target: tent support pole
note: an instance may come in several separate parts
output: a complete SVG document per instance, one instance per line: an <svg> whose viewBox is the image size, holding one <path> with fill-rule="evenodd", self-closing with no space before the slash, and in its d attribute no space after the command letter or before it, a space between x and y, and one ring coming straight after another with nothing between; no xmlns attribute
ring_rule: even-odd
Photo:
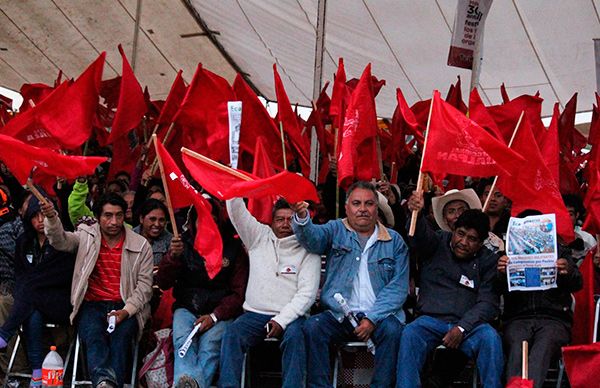
<svg viewBox="0 0 600 388"><path fill-rule="evenodd" d="M137 58L139 34L141 16L142 0L137 0L136 10L135 25L132 47L131 64L133 72L135 73Z"/></svg>

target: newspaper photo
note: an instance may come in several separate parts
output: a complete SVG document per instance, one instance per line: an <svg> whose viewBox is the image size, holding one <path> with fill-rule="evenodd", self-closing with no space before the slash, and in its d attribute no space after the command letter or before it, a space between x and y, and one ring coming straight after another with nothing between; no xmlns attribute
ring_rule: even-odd
<svg viewBox="0 0 600 388"><path fill-rule="evenodd" d="M543 290L557 287L556 281L557 277L556 263L557 259L557 245L556 222L554 213L520 218L510 218L507 234L507 248L506 252L509 259L507 271L508 291L526 291Z"/></svg>

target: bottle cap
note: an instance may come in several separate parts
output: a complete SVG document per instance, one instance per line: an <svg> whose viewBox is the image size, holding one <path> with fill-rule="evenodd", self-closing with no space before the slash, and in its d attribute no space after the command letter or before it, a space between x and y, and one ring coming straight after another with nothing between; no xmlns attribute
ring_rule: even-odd
<svg viewBox="0 0 600 388"><path fill-rule="evenodd" d="M56 346L51 346L50 349L52 351L56 351Z"/></svg>

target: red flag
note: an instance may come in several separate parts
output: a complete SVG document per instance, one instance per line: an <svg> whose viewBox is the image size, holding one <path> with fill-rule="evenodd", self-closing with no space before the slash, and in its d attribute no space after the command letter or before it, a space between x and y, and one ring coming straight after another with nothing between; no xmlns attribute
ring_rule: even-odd
<svg viewBox="0 0 600 388"><path fill-rule="evenodd" d="M487 108L488 112L493 118L502 134L506 144L508 144L522 111L526 111L530 126L533 132L536 137L540 134L544 132L545 128L541 120L541 112L543 99L536 94L535 96L527 95L523 95L503 104L491 106Z"/></svg>
<svg viewBox="0 0 600 388"><path fill-rule="evenodd" d="M185 96L187 88L183 79L182 74L182 70L179 70L169 92L164 104L161 109L160 114L156 121L159 124L170 124L173 120L173 118L177 112Z"/></svg>
<svg viewBox="0 0 600 388"><path fill-rule="evenodd" d="M339 58L337 73L335 75L333 88L329 113L332 118L334 128L342 128L344 121L344 114L349 103L351 97L346 84L346 76L343 58Z"/></svg>
<svg viewBox="0 0 600 388"><path fill-rule="evenodd" d="M575 144L574 145L575 136L575 120L577 100L577 93L574 94L565 106L564 110L560 115L558 122L558 128L559 140L561 147L561 151L570 157L573 151L578 154L580 150L574 150Z"/></svg>
<svg viewBox="0 0 600 388"><path fill-rule="evenodd" d="M502 82L500 89L503 102L505 104L511 101L506 90L505 84L503 83Z"/></svg>
<svg viewBox="0 0 600 388"><path fill-rule="evenodd" d="M92 124L98 102L98 94L99 84L106 53L102 53L80 76L75 82L64 82L55 89L36 106L18 115L2 128L2 134L13 137L39 147L55 149L73 149L79 146L88 139L91 133Z"/></svg>
<svg viewBox="0 0 600 388"><path fill-rule="evenodd" d="M375 108L375 103L372 92L371 64L368 64L364 71L356 88L353 93L345 115L338 161L338 181L341 187L346 188L355 180L368 180L381 177L377 155L375 139L377 135L377 120Z"/></svg>
<svg viewBox="0 0 600 388"><path fill-rule="evenodd" d="M596 104L593 105L591 122L590 125L588 139L587 143L592 145L591 151L589 156L589 160L594 161L595 165L600 165L600 96L595 92Z"/></svg>
<svg viewBox="0 0 600 388"><path fill-rule="evenodd" d="M511 149L521 155L527 155L527 162L507 171L513 176L509 177L504 173L499 173L497 184L500 191L512 200L512 207L511 214L515 216L526 209L535 209L543 213L556 213L557 232L567 244L574 239L573 226L553 176L544 162L538 148L527 118L523 117L512 144Z"/></svg>
<svg viewBox="0 0 600 388"><path fill-rule="evenodd" d="M488 112L478 92L477 88L474 88L471 92L469 102L469 118L474 121L482 127L489 133L497 139L504 142L503 136L494 120Z"/></svg>
<svg viewBox="0 0 600 388"><path fill-rule="evenodd" d="M266 109L260 101L257 96L239 74L238 74L234 82L233 87L237 99L242 101L242 115L240 133L240 164L250 170L252 165L244 162L244 152L247 156L253 154L255 147L255 141L260 136L264 137L268 148L268 152L273 162L277 167L282 168L283 164L283 154L279 129L275 125ZM291 157L291 152L286 151L286 156Z"/></svg>
<svg viewBox="0 0 600 388"><path fill-rule="evenodd" d="M169 192L172 208L180 208L189 206L193 204L197 212L196 233L194 244L194 248L205 260L205 266L208 274L211 279L215 277L221 269L222 263L222 239L218 228L211 214L211 206L206 199L193 188L160 142L155 141L157 152L161 162Z"/></svg>
<svg viewBox="0 0 600 388"><path fill-rule="evenodd" d="M525 379L521 377L511 377L506 386L506 388L533 388L534 384L533 380L527 379Z"/></svg>
<svg viewBox="0 0 600 388"><path fill-rule="evenodd" d="M258 137L256 144L256 149L254 155L254 164L252 174L259 178L267 178L275 175L276 173L275 169L270 160L263 143L265 139ZM277 199L277 196L267 196L259 198L251 198L248 202L248 210L257 220L265 224L271 224L272 218L272 212L273 206Z"/></svg>
<svg viewBox="0 0 600 388"><path fill-rule="evenodd" d="M588 252L584 260L579 269L581 273L583 281L583 288L574 293L576 307L574 311L571 345L576 345L592 343L593 342L595 302L594 304L594 278L595 269L592 261L597 248Z"/></svg>
<svg viewBox="0 0 600 388"><path fill-rule="evenodd" d="M310 175L310 146L306 140L301 134L301 129L297 119L297 116L292 109L290 102L276 67L274 63L273 68L275 89L278 107L278 112L277 117L283 129L289 140L291 147L299 160L302 171L306 176Z"/></svg>
<svg viewBox="0 0 600 388"><path fill-rule="evenodd" d="M30 101L34 103L34 106L40 103L44 99L52 93L57 85L54 87L41 83L35 83L31 84L23 84L20 89L20 94L22 95L24 102L20 109L21 114L27 110L31 109Z"/></svg>
<svg viewBox="0 0 600 388"><path fill-rule="evenodd" d="M51 95L37 106L35 110L39 122L50 134L59 139L64 148L73 149L84 143L91 136L93 123L99 99L99 91L106 53L104 51L76 80L65 87L59 87L57 91L62 89L63 93Z"/></svg>
<svg viewBox="0 0 600 388"><path fill-rule="evenodd" d="M140 140L135 131L130 131L129 133L116 139L112 145L112 157L109 169L108 179L113 179L117 173L124 171L130 175L132 175L136 164L139 159L141 153L140 144Z"/></svg>
<svg viewBox="0 0 600 388"><path fill-rule="evenodd" d="M0 154L1 159L20 183L24 184L27 180L31 171L34 167L42 173L56 177L63 177L67 179L73 179L80 176L90 175L94 173L96 167L108 159L104 157L93 157L71 156L63 155L48 149L40 148L26 144L17 139L0 134L0 143L2 150Z"/></svg>
<svg viewBox="0 0 600 388"><path fill-rule="evenodd" d="M196 72L179 109L173 120L184 127L183 142L191 149L195 151L205 153L213 159L229 163L229 134L227 102L235 100L233 90L225 79L203 68L199 63Z"/></svg>
<svg viewBox="0 0 600 388"><path fill-rule="evenodd" d="M202 156L196 157L184 152L182 159L194 179L207 191L222 200L238 197L257 198L271 195L284 197L290 203L306 200L319 201L315 187L309 180L297 174L285 171L265 179L261 179L250 174L220 165Z"/></svg>
<svg viewBox="0 0 600 388"><path fill-rule="evenodd" d="M431 98L426 100L418 101L411 106L410 108L414 115L416 120L419 125L419 134L415 135L419 148L422 148L424 141L424 133L427 126L428 117L431 104Z"/></svg>
<svg viewBox="0 0 600 388"><path fill-rule="evenodd" d="M591 161L588 165L589 170L588 172L589 180L587 193L584 201L584 205L586 209L586 217L582 228L593 235L600 234L600 172L596 163Z"/></svg>
<svg viewBox="0 0 600 388"><path fill-rule="evenodd" d="M389 157L391 161L396 163L396 171L404 165L406 157L412 153L412 151L406 143L406 134L419 134L421 137L421 143L423 140L418 128L419 126L415 116L409 107L400 88L396 89L397 104L398 104L394 112L390 126L391 138L391 147L388 147L392 154Z"/></svg>
<svg viewBox="0 0 600 388"><path fill-rule="evenodd" d="M598 382L598 371L600 368L600 341L592 344L586 345L567 346L562 348L563 359L571 388L588 388L597 386Z"/></svg>
<svg viewBox="0 0 600 388"><path fill-rule="evenodd" d="M559 171L559 164L560 153L559 149L558 128L559 110L558 103L555 103L552 118L549 126L543 137L539 138L537 140L543 160L550 171L557 184L560 184Z"/></svg>
<svg viewBox="0 0 600 388"><path fill-rule="evenodd" d="M501 171L513 170L525 162L525 159L513 151L455 108L442 100L438 91L434 91L434 95L426 149L423 158L421 171L443 176L450 174L465 176L484 177L496 175Z"/></svg>
<svg viewBox="0 0 600 388"><path fill-rule="evenodd" d="M461 79L459 75L457 80L456 85L452 85L449 89L448 94L446 97L446 102L460 111L464 114L467 114L468 109L462 98Z"/></svg>
<svg viewBox="0 0 600 388"><path fill-rule="evenodd" d="M124 53L122 46L119 44L118 49L122 58L122 73L119 97L117 109L109 136L108 143L113 143L113 142L138 126L147 109L142 88L136 78Z"/></svg>

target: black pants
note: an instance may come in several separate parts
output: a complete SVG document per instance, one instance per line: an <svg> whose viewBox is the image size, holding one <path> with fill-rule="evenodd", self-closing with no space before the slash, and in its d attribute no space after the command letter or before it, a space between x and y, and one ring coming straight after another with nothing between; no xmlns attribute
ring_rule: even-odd
<svg viewBox="0 0 600 388"><path fill-rule="evenodd" d="M506 368L506 372L507 380L514 376L521 376L522 341L526 340L529 344L529 379L534 379L534 386L538 388L542 387L548 370L552 361L558 359L561 347L567 345L570 340L570 325L560 321L546 318L528 318L526 319L514 319L507 323L504 329L504 335L503 339L505 346L505 353L508 357Z"/></svg>

